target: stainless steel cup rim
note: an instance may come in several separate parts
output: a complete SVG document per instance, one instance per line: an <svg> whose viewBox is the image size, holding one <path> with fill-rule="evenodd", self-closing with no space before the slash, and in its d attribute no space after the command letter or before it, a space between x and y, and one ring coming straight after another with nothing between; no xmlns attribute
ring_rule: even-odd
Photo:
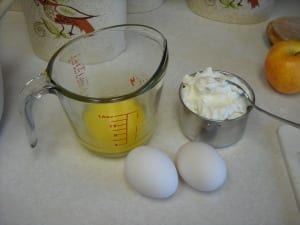
<svg viewBox="0 0 300 225"><path fill-rule="evenodd" d="M181 83L179 89L179 98L181 103L184 107L184 108L197 117L206 121L213 123L223 123L227 121L236 121L244 118L247 117L250 112L253 108L250 104L247 108L247 112L244 114L238 117L232 119L218 120L207 118L196 113L191 110L185 103L182 98L181 92L184 87L184 85L185 84ZM213 69L214 72L218 72L223 74L227 76L230 76L235 77L241 81L247 88L250 93L250 98L251 96L253 101L255 104L255 95L253 90L246 80L245 80L239 76L233 73L229 72L223 70ZM200 72L200 73L204 71L202 70L198 71L188 75L190 76L194 76L198 73Z"/></svg>

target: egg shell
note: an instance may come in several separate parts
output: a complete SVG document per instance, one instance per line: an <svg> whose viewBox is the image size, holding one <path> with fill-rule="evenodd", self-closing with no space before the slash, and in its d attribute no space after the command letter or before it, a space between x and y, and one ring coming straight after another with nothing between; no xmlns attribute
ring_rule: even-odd
<svg viewBox="0 0 300 225"><path fill-rule="evenodd" d="M177 153L176 158L176 164L178 172L184 181L195 189L199 191L214 191L222 185L226 179L227 175L227 169L225 161L223 159L214 148L207 144L199 142L188 142L180 147Z"/></svg>
<svg viewBox="0 0 300 225"><path fill-rule="evenodd" d="M140 146L131 151L127 156L125 160L125 176L128 182L135 190L144 195L149 197L156 198L167 198L171 196L177 190L178 182L178 176L176 168L173 162L166 153L158 149L147 146Z"/></svg>

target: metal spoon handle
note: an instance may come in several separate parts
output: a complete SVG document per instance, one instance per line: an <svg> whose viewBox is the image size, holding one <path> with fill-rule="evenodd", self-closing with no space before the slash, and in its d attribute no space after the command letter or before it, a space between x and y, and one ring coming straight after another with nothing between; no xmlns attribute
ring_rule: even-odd
<svg viewBox="0 0 300 225"><path fill-rule="evenodd" d="M300 129L300 124L286 119L269 112L261 108L255 104L255 103L244 89L238 84L232 81L228 80L226 80L226 82L233 85L238 88L238 89L242 91L242 93L251 104L253 107L262 112L276 119L286 123L299 129Z"/></svg>
<svg viewBox="0 0 300 225"><path fill-rule="evenodd" d="M255 104L252 103L254 102L251 102L252 106L258 110L276 119L286 123L299 129L300 129L300 124L298 123L296 123L294 122L281 117L269 112L261 108Z"/></svg>

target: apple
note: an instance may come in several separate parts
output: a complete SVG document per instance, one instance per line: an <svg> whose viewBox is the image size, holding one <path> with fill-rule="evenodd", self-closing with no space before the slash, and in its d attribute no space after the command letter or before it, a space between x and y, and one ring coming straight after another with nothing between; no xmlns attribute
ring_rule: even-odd
<svg viewBox="0 0 300 225"><path fill-rule="evenodd" d="M281 41L274 44L267 54L264 65L266 77L270 85L277 91L283 94L293 94L300 93L300 41L293 41L289 40L287 41Z"/></svg>

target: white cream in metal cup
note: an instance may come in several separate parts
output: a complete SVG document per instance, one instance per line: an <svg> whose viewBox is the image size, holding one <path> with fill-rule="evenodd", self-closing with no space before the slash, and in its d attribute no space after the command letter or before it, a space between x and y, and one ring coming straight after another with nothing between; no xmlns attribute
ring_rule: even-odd
<svg viewBox="0 0 300 225"><path fill-rule="evenodd" d="M179 120L180 126L183 133L186 137L192 141L202 141L216 148L220 148L227 147L234 144L239 141L242 137L244 133L248 117L249 114L253 107L250 104L247 108L247 112L239 117L233 119L219 120L213 120L199 115L189 109L183 100L182 95L182 89L184 88L184 84L182 83L179 89L179 97L180 101ZM248 83L237 75L228 72L217 70L213 70L223 74L223 75L236 77L248 90L250 96L255 103L255 95L252 89ZM197 73L189 75L193 76Z"/></svg>

